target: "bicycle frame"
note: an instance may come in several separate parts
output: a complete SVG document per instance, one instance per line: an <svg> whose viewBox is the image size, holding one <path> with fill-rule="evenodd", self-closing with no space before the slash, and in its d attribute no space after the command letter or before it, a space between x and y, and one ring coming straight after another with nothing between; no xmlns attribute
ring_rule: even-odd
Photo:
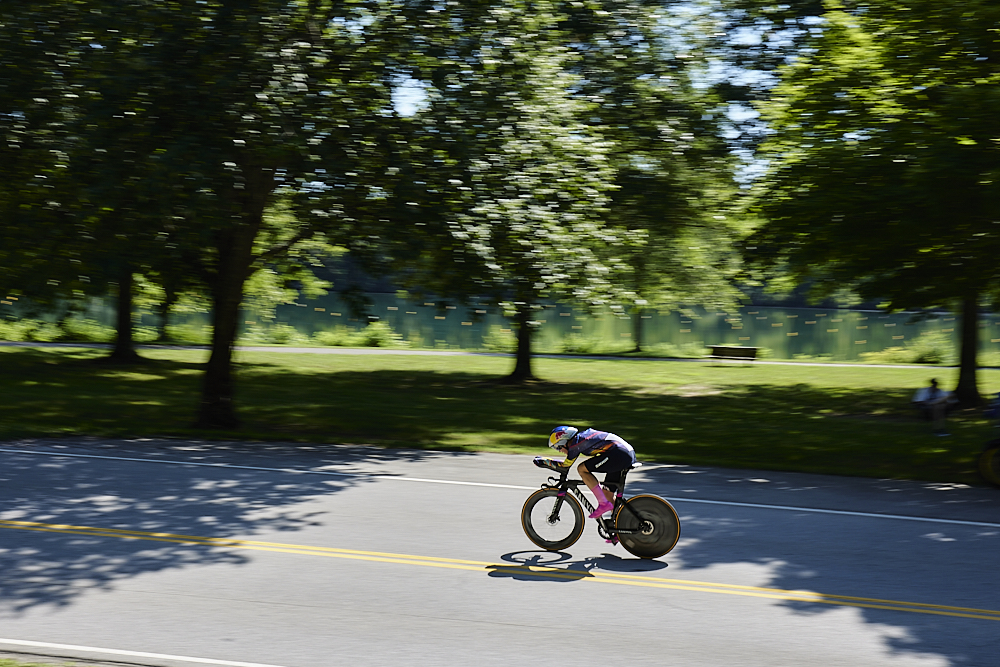
<svg viewBox="0 0 1000 667"><path fill-rule="evenodd" d="M607 520L603 516L598 519L599 533L603 532L602 537L608 538L621 534L636 534L641 532L641 526L646 520L629 505L624 495L625 483L628 471L623 471L620 482L612 490L614 494L614 507L611 513L612 520ZM561 472L559 478L549 476L547 483L542 483L541 487L558 490L557 498L549 518L550 522L557 520L565 497L568 492L572 492L583 506L588 514L592 513L595 508L579 488L584 482L578 479L572 480L568 479L570 468ZM640 522L640 529L627 529L619 530L614 526L613 519L622 505Z"/></svg>

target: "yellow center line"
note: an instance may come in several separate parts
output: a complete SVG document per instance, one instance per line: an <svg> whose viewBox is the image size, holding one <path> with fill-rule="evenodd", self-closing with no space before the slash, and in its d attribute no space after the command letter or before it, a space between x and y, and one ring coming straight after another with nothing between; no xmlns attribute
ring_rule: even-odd
<svg viewBox="0 0 1000 667"><path fill-rule="evenodd" d="M96 537L105 537L274 552L450 569L558 579L580 580L602 583L731 595L862 608L866 608L1000 621L1000 610L994 610L863 597L826 594L803 590L791 590L587 570L572 570L552 566L500 563L328 547L178 534L11 520L0 520L0 528Z"/></svg>

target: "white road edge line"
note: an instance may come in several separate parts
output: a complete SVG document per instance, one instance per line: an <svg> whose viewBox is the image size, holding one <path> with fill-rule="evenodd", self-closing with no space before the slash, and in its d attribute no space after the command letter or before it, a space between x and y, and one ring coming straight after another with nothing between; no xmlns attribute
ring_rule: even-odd
<svg viewBox="0 0 1000 667"><path fill-rule="evenodd" d="M136 462L178 465L250 470L299 474L305 474L387 480L405 481L513 489L524 490L532 490L538 487L475 482L431 479L365 473L353 473L322 470L309 470L290 468L278 468L220 463L213 463L157 459L95 455L0 448L0 452L75 458L84 458Z"/></svg>
<svg viewBox="0 0 1000 667"><path fill-rule="evenodd" d="M672 502L685 502L706 504L725 505L753 508L804 512L837 515L878 518L959 525L994 528L1000 528L1000 523L993 523L902 515L858 512L851 511L776 505L761 504L686 498L666 498Z"/></svg>
<svg viewBox="0 0 1000 667"><path fill-rule="evenodd" d="M381 480L404 481L521 490L535 490L537 487L515 485L420 478L362 473L352 473L318 470L306 470L290 468L277 468L219 463L212 463L108 456L0 448L0 452L61 457L98 459L161 464L194 466L290 473L362 478ZM983 522L903 515L872 513L777 505L676 497L665 497L672 502L705 504L764 509L899 520L992 528L1000 528L1000 523Z"/></svg>
<svg viewBox="0 0 1000 667"><path fill-rule="evenodd" d="M275 665L213 659L134 651L102 648L32 641L0 638L0 645L9 645L48 649L64 650L111 655L170 660L176 661L232 667L280 667Z"/></svg>

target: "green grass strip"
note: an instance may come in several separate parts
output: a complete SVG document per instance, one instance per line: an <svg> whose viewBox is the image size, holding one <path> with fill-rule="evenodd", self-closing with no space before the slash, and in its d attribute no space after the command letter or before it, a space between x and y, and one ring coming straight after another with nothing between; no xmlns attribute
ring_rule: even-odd
<svg viewBox="0 0 1000 667"><path fill-rule="evenodd" d="M917 419L908 403L914 391L935 376L946 386L954 384L958 369L716 364L630 360L536 359L534 372L545 381L525 387L504 386L495 381L511 370L510 358L476 356L323 355L256 352L237 352L237 404L245 425L236 432L204 432L193 428L205 351L145 350L146 364L132 367L111 366L97 362L106 352L81 349L0 348L0 439L75 435L155 437L159 436L365 444L398 447L535 454L549 451L544 445L549 429L560 423L591 425L620 434L634 444L641 460L650 461L980 484L974 461L985 442L1000 435L975 409L949 418L950 438L935 437L928 424ZM984 393L1000 391L1000 370L982 370L979 387Z"/></svg>

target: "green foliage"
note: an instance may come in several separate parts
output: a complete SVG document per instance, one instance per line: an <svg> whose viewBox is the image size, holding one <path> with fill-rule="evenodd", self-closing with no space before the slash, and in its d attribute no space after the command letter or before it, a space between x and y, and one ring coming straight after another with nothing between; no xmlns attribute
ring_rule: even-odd
<svg viewBox="0 0 1000 667"><path fill-rule="evenodd" d="M289 286L275 270L269 267L263 267L255 272L244 284L244 301L242 306L260 318L266 320L273 320L275 316L275 307L282 304L295 302L298 296L298 290Z"/></svg>
<svg viewBox="0 0 1000 667"><path fill-rule="evenodd" d="M331 330L318 332L313 335L313 341L326 346L361 347L404 348L411 346L402 336L394 331L389 323L381 321L377 321L369 323L364 329L356 330L341 325Z"/></svg>
<svg viewBox="0 0 1000 667"><path fill-rule="evenodd" d="M699 347L692 349L687 344L680 346L670 343L660 343L649 346L644 350L644 354L649 354L657 356L672 358L699 358L705 356L706 353L703 348Z"/></svg>
<svg viewBox="0 0 1000 667"><path fill-rule="evenodd" d="M363 345L367 347L405 347L406 343L400 334L394 332L389 323L381 321L370 322L364 329L359 332L360 339Z"/></svg>
<svg viewBox="0 0 1000 667"><path fill-rule="evenodd" d="M245 331L240 337L238 343L246 345L260 344L277 345L301 345L309 343L309 338L290 325L283 323L274 323L265 325L253 326Z"/></svg>
<svg viewBox="0 0 1000 667"><path fill-rule="evenodd" d="M938 331L926 331L903 346L890 347L878 352L861 353L861 358L868 363L934 364L954 365L956 361L956 356L954 347L950 337Z"/></svg>
<svg viewBox="0 0 1000 667"><path fill-rule="evenodd" d="M1000 20L1000 6L980 0L965 4L962 12L932 0L916 0L903 11L891 2L872 3L863 10L831 1L806 50L782 71L782 81L761 109L773 132L762 153L771 163L770 173L758 192L757 207L768 221L750 241L753 257L771 267L787 266L799 280L812 279L821 295L852 285L866 298L886 298L892 308L914 308L945 304L961 296L1000 288L1000 269L994 259L1000 251L1000 236L993 223L1000 184L996 179L1000 119L995 112L1000 83L998 44L990 27Z"/></svg>
<svg viewBox="0 0 1000 667"><path fill-rule="evenodd" d="M170 341L181 344L194 345L208 345L211 341L211 327L202 326L190 323L182 323L184 324L170 325L167 326L167 337Z"/></svg>
<svg viewBox="0 0 1000 667"><path fill-rule="evenodd" d="M571 333L562 339L562 352L569 354L589 354L595 351L599 345L599 341L593 337L588 337L581 334Z"/></svg>
<svg viewBox="0 0 1000 667"><path fill-rule="evenodd" d="M734 217L731 157L721 137L722 101L703 86L701 58L687 57L709 47L719 17L697 11L667 12L662 4L618 0L563 5L580 58L573 67L582 74L577 96L593 103L586 122L605 139L613 178L606 222L621 233L623 243L607 249L606 261L621 270L616 273L611 297L635 314L654 308L676 308L698 304L712 308L733 309L740 293L730 284L740 259L732 244L741 234ZM632 336L636 349L642 348L642 331L637 320Z"/></svg>
<svg viewBox="0 0 1000 667"><path fill-rule="evenodd" d="M137 343L152 343L158 339L158 333L156 329L149 327L138 326L133 329L133 340Z"/></svg>
<svg viewBox="0 0 1000 667"><path fill-rule="evenodd" d="M487 350L494 352L507 353L512 353L516 348L516 338L513 332L509 329L505 329L499 326L491 326L483 337L483 347Z"/></svg>
<svg viewBox="0 0 1000 667"><path fill-rule="evenodd" d="M175 301L171 307L171 313L180 314L186 314L209 313L211 309L211 301L202 291L187 290L178 294Z"/></svg>
<svg viewBox="0 0 1000 667"><path fill-rule="evenodd" d="M52 323L40 320L27 318L16 320L0 320L0 340L15 342L33 341L44 342L50 342L58 340L63 333L58 326Z"/></svg>
<svg viewBox="0 0 1000 667"><path fill-rule="evenodd" d="M996 368L1000 368L1000 351L989 351L980 355L980 362L983 367Z"/></svg>
<svg viewBox="0 0 1000 667"><path fill-rule="evenodd" d="M1000 94L1000 45L994 29L1000 20L1000 5L989 0L970 0L960 8L932 0L911 0L904 8L894 1L858 4L829 0L820 22L797 57L781 70L782 79L767 102L759 106L772 131L761 156L771 162L767 178L759 185L755 205L767 222L748 240L748 252L757 265L773 271L787 269L797 281L812 281L819 296L849 287L866 299L880 299L888 309L916 309L961 304L963 324L960 364L962 375L955 392L964 404L973 405L981 399L976 385L977 321L981 294L1000 299L1000 234L995 221L1000 198L1000 116L996 112Z"/></svg>
<svg viewBox="0 0 1000 667"><path fill-rule="evenodd" d="M369 231L360 232L371 192L386 171L378 148L391 117L390 72L402 45L395 3L379 0L345 3L305 3L269 0L234 3L121 2L99 0L84 3L40 2L25 6L0 3L1 130L6 140L0 145L0 284L41 301L113 292L137 271L161 285L167 306L176 294L190 289L212 295L216 351L207 367L203 420L233 423L230 349L236 334L241 301L247 296L253 307L267 313L276 290L292 288L315 294L325 288L300 268L317 260L314 250L334 239L370 238ZM266 268L282 278L266 277L245 296L242 283L256 271Z"/></svg>
<svg viewBox="0 0 1000 667"><path fill-rule="evenodd" d="M163 286L141 274L133 274L134 285L133 290L133 306L136 312L141 313L146 312L150 313L156 311L157 307L161 305L166 298L166 293Z"/></svg>
<svg viewBox="0 0 1000 667"><path fill-rule="evenodd" d="M72 216L77 190L69 171L71 144L74 140L68 69L79 61L80 49L62 25L80 20L80 5L44 0L37 3L1 3L0 11L0 137L0 220L0 289L8 294L30 295L36 304L51 304L61 297L82 296L90 278L86 269L81 270L78 249L88 235Z"/></svg>
<svg viewBox="0 0 1000 667"><path fill-rule="evenodd" d="M605 219L614 176L604 136L585 121L595 109L594 102L574 94L583 81L558 4L547 0L528 4L519 0L499 0L485 3L459 3L420 19L428 37L412 43L413 76L424 86L428 103L404 125L410 142L395 155L393 184L381 204L385 209L387 253L408 288L461 302L477 296L506 302L506 308L517 312L519 334L530 337L530 315L542 299L568 299L585 302L603 300L612 289L614 265L606 259L622 241ZM530 346L525 345L517 364L527 377Z"/></svg>
<svg viewBox="0 0 1000 667"><path fill-rule="evenodd" d="M0 340L19 342L24 341L53 342L62 341L96 343L109 343L115 339L115 330L92 319L74 316L57 323L28 318L17 320L0 320ZM134 337L137 342L153 342L157 336L156 331L148 327L136 327Z"/></svg>
<svg viewBox="0 0 1000 667"><path fill-rule="evenodd" d="M299 298L313 299L325 295L332 284L315 276L314 267L322 266L321 258L341 254L343 250L330 245L323 234L303 234L303 228L286 200L280 200L265 212L262 225L254 241L254 253L257 260L253 267L253 272L243 286L244 299L242 307L249 310L262 319L273 320L275 316L274 310L279 304L295 302ZM285 248L279 255L273 252L275 248Z"/></svg>
<svg viewBox="0 0 1000 667"><path fill-rule="evenodd" d="M323 346L354 347L356 331L345 326L341 325L330 330L320 331L313 334L313 341Z"/></svg>
<svg viewBox="0 0 1000 667"><path fill-rule="evenodd" d="M48 662L44 663L28 662L24 662L17 660L4 658L0 658L0 667L53 667L55 663ZM75 663L63 662L65 663L60 663L61 667L74 667Z"/></svg>
<svg viewBox="0 0 1000 667"><path fill-rule="evenodd" d="M940 357L933 355L929 358L924 356L924 361L920 362L915 362L913 352L905 347L899 346L892 346L876 352L867 352L860 355L862 361L870 363L891 364L926 363L935 364L940 362Z"/></svg>
<svg viewBox="0 0 1000 667"><path fill-rule="evenodd" d="M65 332L65 339L71 341L103 343L107 343L114 339L115 333L114 328L103 325L96 321L91 319L73 317L68 319L63 322L63 328Z"/></svg>

